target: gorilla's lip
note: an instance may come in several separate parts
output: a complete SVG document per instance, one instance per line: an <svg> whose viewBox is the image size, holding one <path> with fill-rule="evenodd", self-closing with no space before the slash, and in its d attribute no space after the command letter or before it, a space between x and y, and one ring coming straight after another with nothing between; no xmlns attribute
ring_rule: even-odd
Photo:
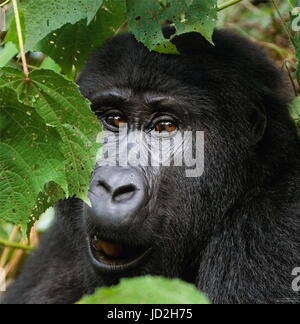
<svg viewBox="0 0 300 324"><path fill-rule="evenodd" d="M140 247L142 248L135 247L125 244L101 239L95 236L90 241L89 248L89 252L90 256L93 266L97 268L97 270L104 272L113 272L115 273L127 271L135 268L148 258L153 248L148 248Z"/></svg>

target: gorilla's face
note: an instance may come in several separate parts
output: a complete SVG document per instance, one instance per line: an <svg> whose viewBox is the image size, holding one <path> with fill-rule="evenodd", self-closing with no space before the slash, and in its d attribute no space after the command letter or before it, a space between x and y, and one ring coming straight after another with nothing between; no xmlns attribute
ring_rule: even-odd
<svg viewBox="0 0 300 324"><path fill-rule="evenodd" d="M227 90L235 89L234 80L227 80L227 73L219 58L208 52L207 59L203 56L200 60L183 56L162 55L148 51L129 34L113 40L91 59L81 77L79 83L82 93L92 102L92 106L105 130L103 156L96 167L92 179L90 190L91 207L85 207L85 220L90 249L90 258L97 271L118 277L145 274L162 275L194 281L201 257L201 251L229 210L248 187L255 186L255 179L248 176L247 168L255 168L252 164L253 148L262 135L265 128L265 119L246 95Z"/></svg>
<svg viewBox="0 0 300 324"><path fill-rule="evenodd" d="M102 156L95 169L92 179L89 197L93 207L85 206L85 217L92 263L98 271L117 275L149 273L177 276L185 270L180 268L193 253L193 245L195 241L193 224L198 209L195 205L200 192L204 161L203 148L203 133L198 125L192 121L194 115L188 110L189 103L179 96L173 96L151 91L141 91L137 93L129 88L99 89L91 99L95 111L104 129L104 142Z"/></svg>

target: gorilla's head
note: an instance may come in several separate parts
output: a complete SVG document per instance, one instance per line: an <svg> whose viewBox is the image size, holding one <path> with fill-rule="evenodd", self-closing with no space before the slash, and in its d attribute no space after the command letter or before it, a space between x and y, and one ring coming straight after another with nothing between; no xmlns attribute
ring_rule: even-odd
<svg viewBox="0 0 300 324"><path fill-rule="evenodd" d="M214 46L195 33L188 34L173 39L181 55L165 55L149 51L130 34L121 35L110 41L90 59L79 80L81 91L92 103L93 108L105 130L103 161L99 161L93 175L90 190L91 208L86 206L85 211L86 230L90 244L90 257L97 271L116 277L150 273L194 281L206 242L220 230L219 225L249 192L262 190L272 179L287 160L288 152L296 143L295 133L286 109L287 99L282 90L283 84L280 75L256 46L237 36L217 31L214 35ZM120 159L132 150L136 163L121 164ZM190 154L195 165L187 163L184 159L186 151ZM163 166L167 156L171 157L169 163ZM182 156L184 162L176 164ZM134 152L135 145L141 149Z"/></svg>

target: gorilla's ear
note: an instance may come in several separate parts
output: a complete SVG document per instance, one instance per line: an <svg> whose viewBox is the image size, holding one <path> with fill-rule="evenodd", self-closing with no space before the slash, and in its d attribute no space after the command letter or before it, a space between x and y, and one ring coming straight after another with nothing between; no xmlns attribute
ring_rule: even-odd
<svg viewBox="0 0 300 324"><path fill-rule="evenodd" d="M259 142L260 142L264 135L267 127L267 118L266 111L264 107L260 105L261 106L255 106L251 111L250 119L251 127L252 144L255 145Z"/></svg>

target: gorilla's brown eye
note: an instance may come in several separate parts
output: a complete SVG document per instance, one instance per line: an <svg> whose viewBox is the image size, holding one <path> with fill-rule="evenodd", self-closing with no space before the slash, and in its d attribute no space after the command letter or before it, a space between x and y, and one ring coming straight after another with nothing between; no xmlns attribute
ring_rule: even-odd
<svg viewBox="0 0 300 324"><path fill-rule="evenodd" d="M125 119L120 116L109 116L105 118L105 122L109 125L115 128L119 128L123 125L125 124Z"/></svg>
<svg viewBox="0 0 300 324"><path fill-rule="evenodd" d="M162 133L162 132L166 132L171 133L176 131L177 129L177 125L176 125L172 122L168 121L166 122L158 122L160 123L156 124L155 129L156 131Z"/></svg>

